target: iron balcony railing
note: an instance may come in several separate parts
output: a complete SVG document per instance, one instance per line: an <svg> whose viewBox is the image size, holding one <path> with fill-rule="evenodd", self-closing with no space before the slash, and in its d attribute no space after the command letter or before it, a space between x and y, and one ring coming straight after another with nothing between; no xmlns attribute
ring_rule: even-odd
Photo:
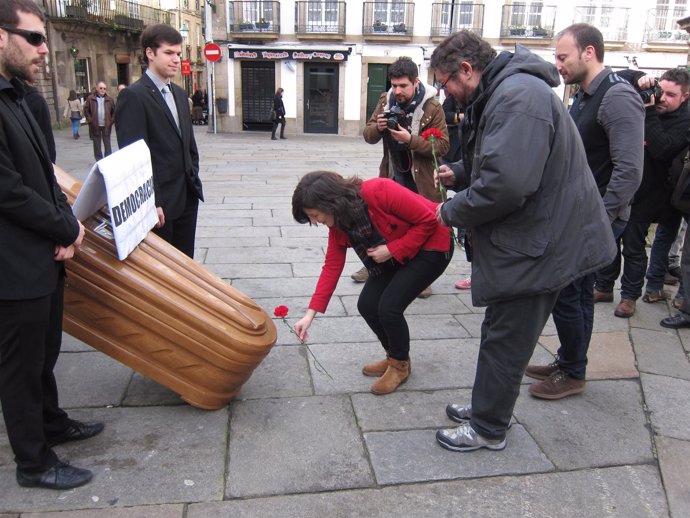
<svg viewBox="0 0 690 518"><path fill-rule="evenodd" d="M229 1L228 33L268 33L272 35L276 35L280 34L280 1L271 1L255 0L253 1Z"/></svg>
<svg viewBox="0 0 690 518"><path fill-rule="evenodd" d="M47 18L54 20L74 21L94 25L98 25L115 29L140 32L147 26L159 23L171 24L171 16L169 12L130 1L122 0L45 0L44 6Z"/></svg>
<svg viewBox="0 0 690 518"><path fill-rule="evenodd" d="M507 4L502 7L502 15L500 35L501 38L521 38L552 39L554 35L554 31L556 12L556 6L548 6L537 2L532 3L519 3Z"/></svg>
<svg viewBox="0 0 690 518"><path fill-rule="evenodd" d="M481 37L483 31L484 5L464 2L455 2L451 3L436 3L432 4L432 14L431 37L445 37L461 30L467 30L475 33Z"/></svg>
<svg viewBox="0 0 690 518"><path fill-rule="evenodd" d="M362 31L363 35L399 35L412 36L413 32L414 14L414 2L386 1L380 2L364 2L363 7L363 20Z"/></svg>
<svg viewBox="0 0 690 518"><path fill-rule="evenodd" d="M340 1L316 0L318 1L297 1L295 4L295 31L296 35L315 34L340 35L345 36L346 6L346 2Z"/></svg>
<svg viewBox="0 0 690 518"><path fill-rule="evenodd" d="M574 23L586 23L596 26L601 32L605 42L625 42L627 39L630 9L625 7L593 6L575 6Z"/></svg>

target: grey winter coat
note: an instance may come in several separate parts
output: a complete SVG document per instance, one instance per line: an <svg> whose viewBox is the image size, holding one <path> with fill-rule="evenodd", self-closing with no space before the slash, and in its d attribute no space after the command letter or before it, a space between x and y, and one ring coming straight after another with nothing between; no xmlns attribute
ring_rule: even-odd
<svg viewBox="0 0 690 518"><path fill-rule="evenodd" d="M597 270L611 262L616 251L608 216L589 167L579 133L564 105L550 87L560 84L556 68L518 44L515 54L504 52L495 58L483 72L481 82L467 108L463 130L463 160L452 165L458 182L456 195L443 205L441 214L447 224L470 229L473 249L472 276L472 299L474 305L481 306L512 299L557 291L583 275Z"/></svg>

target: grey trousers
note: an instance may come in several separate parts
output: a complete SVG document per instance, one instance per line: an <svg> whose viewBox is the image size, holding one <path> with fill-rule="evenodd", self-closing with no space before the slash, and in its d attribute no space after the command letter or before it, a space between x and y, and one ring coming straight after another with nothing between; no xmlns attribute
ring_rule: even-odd
<svg viewBox="0 0 690 518"><path fill-rule="evenodd" d="M472 411L471 426L478 433L486 438L503 440L510 422L524 372L533 353L538 339L558 297L557 292L498 302L487 307L481 329L481 339L476 373L472 396Z"/></svg>

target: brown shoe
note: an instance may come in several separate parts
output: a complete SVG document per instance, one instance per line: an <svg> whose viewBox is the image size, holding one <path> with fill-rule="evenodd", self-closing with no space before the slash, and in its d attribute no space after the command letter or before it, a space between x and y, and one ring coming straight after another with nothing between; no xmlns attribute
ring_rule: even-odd
<svg viewBox="0 0 690 518"><path fill-rule="evenodd" d="M662 290L648 290L643 294L642 300L647 303L654 303L663 301L667 299L666 293Z"/></svg>
<svg viewBox="0 0 690 518"><path fill-rule="evenodd" d="M431 296L432 294L432 288L430 287L426 287L416 298L425 299Z"/></svg>
<svg viewBox="0 0 690 518"><path fill-rule="evenodd" d="M594 294L594 301L595 303L604 302L613 302L614 298L613 297L613 291L607 292L602 291L598 290L595 288L593 292Z"/></svg>
<svg viewBox="0 0 690 518"><path fill-rule="evenodd" d="M359 283L363 283L367 281L369 276L368 271L366 267L362 267L361 269L351 275L352 280Z"/></svg>
<svg viewBox="0 0 690 518"><path fill-rule="evenodd" d="M385 359L369 364L365 365L362 369L362 373L366 376L375 377L380 377L384 375L388 367L388 355ZM409 364L409 371L411 374L411 360L412 359L408 360Z"/></svg>
<svg viewBox="0 0 690 518"><path fill-rule="evenodd" d="M538 398L553 400L561 399L566 397L584 392L586 383L585 380L576 379L572 377L560 370L556 370L553 374L543 381L530 385L528 390L531 395Z"/></svg>
<svg viewBox="0 0 690 518"><path fill-rule="evenodd" d="M620 302L614 311L614 315L621 318L629 318L633 316L635 312L636 306L636 301L631 299L622 298Z"/></svg>
<svg viewBox="0 0 690 518"><path fill-rule="evenodd" d="M394 392L400 384L405 383L410 374L410 362L398 360L388 357L388 366L385 372L371 387L371 392L376 395L381 395Z"/></svg>
<svg viewBox="0 0 690 518"><path fill-rule="evenodd" d="M529 365L528 366L525 371L525 375L531 378L539 380L545 380L555 372L559 370L558 360L556 359L555 361L545 366Z"/></svg>

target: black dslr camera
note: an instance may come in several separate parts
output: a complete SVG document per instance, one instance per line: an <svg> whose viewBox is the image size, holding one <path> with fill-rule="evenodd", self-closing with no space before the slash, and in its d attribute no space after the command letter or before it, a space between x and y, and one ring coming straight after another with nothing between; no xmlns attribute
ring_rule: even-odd
<svg viewBox="0 0 690 518"><path fill-rule="evenodd" d="M397 129L398 125L402 128L405 128L407 124L407 115L404 110L397 106L393 106L388 110L383 112L383 116L387 119L387 128L392 129Z"/></svg>
<svg viewBox="0 0 690 518"><path fill-rule="evenodd" d="M643 90L639 90L640 95L642 100L645 105L653 98L655 104L659 101L663 93L663 91L656 80L653 87Z"/></svg>

